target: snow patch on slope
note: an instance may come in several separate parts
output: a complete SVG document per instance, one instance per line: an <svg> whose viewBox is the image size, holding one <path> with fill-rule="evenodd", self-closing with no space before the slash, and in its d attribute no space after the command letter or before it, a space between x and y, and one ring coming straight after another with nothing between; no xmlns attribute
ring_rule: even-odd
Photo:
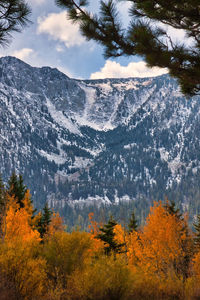
<svg viewBox="0 0 200 300"><path fill-rule="evenodd" d="M54 161L56 164L61 165L63 164L68 160L64 157L63 157L60 155L53 153L48 153L43 150L38 150L38 152L41 156L45 157L48 161Z"/></svg>
<svg viewBox="0 0 200 300"><path fill-rule="evenodd" d="M49 112L51 116L56 123L62 127L67 129L72 133L74 134L81 135L81 134L80 130L79 130L77 125L70 120L64 115L62 111L58 111L49 99L46 98L46 104Z"/></svg>

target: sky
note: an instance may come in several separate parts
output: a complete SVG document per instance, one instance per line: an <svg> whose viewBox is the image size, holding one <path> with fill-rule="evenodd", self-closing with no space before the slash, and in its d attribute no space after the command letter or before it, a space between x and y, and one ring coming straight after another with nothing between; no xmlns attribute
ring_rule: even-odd
<svg viewBox="0 0 200 300"><path fill-rule="evenodd" d="M142 58L133 56L126 58L123 57L115 59L104 59L103 54L103 47L92 41L87 41L81 35L77 25L72 24L66 17L66 11L56 6L54 0L29 0L28 2L31 7L32 11L30 18L32 22L29 26L23 29L22 33L14 33L12 41L7 48L0 48L0 56L5 56L9 55L14 56L24 61L33 66L37 67L46 66L55 67L67 75L72 78L83 79L115 78L138 77L148 77L161 75L167 72L165 69L154 68L150 69L146 67L146 65L142 60ZM121 14L121 19L125 24L128 19L128 5L124 2L119 7ZM98 8L98 0L92 0L92 4L91 9L95 12Z"/></svg>

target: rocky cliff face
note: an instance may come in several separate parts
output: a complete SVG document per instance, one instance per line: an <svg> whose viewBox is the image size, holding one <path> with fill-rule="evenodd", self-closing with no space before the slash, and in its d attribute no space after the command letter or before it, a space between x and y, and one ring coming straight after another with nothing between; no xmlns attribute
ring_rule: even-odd
<svg viewBox="0 0 200 300"><path fill-rule="evenodd" d="M165 194L170 188L188 184L188 178L198 179L200 171L200 98L196 97L186 100L179 91L177 83L167 75L154 78L142 78L91 80L79 80L71 79L57 70L48 67L34 68L13 57L0 58L0 170L5 180L9 177L13 169L23 174L25 183L30 187L34 201L37 206L43 205L47 199L52 206L64 207L68 203L81 203L93 201L110 203L135 199L141 196L153 198ZM182 195L185 200L189 195Z"/></svg>

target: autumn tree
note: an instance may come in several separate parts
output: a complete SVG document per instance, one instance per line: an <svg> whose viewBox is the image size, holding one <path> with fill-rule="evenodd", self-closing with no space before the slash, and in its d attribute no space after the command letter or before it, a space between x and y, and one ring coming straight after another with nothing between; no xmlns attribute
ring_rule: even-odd
<svg viewBox="0 0 200 300"><path fill-rule="evenodd" d="M53 236L56 232L61 232L65 231L66 226L64 226L63 219L57 211L57 213L53 212L52 214L51 221L48 226L48 228L47 232L49 236Z"/></svg>
<svg viewBox="0 0 200 300"><path fill-rule="evenodd" d="M101 240L95 237L100 233L100 228L104 225L100 223L100 224L96 221L94 219L94 213L92 212L88 214L89 222L88 228L90 233L91 238L93 242L93 252L95 256L102 255L100 254L104 253L104 242Z"/></svg>
<svg viewBox="0 0 200 300"><path fill-rule="evenodd" d="M42 254L45 259L47 263L47 271L49 282L49 287L54 289L57 285L61 284L61 288L66 288L68 277L77 269L82 270L87 263L90 256L90 250L92 247L92 241L88 233L82 232L75 232L69 233L62 231L57 231L51 236L47 239L43 245L43 250Z"/></svg>
<svg viewBox="0 0 200 300"><path fill-rule="evenodd" d="M181 246L185 254L182 258L182 261L181 266L177 266L177 268L180 268L185 278L188 277L188 271L191 257L193 253L192 247L191 243L192 243L191 237L190 237L188 225L182 214L180 212L179 208L176 208L176 205L174 201L169 201L167 198L164 207L169 214L175 216L176 219L182 223L182 232L185 233L186 237L186 239L182 240L182 242Z"/></svg>
<svg viewBox="0 0 200 300"><path fill-rule="evenodd" d="M75 300L79 299L86 300L92 299L99 300L117 300L140 299L135 297L135 294L131 295L134 284L131 274L131 272L124 260L120 256L117 260L112 256L103 256L90 263L88 263L83 270L77 269L75 271L70 277L67 286L66 299Z"/></svg>
<svg viewBox="0 0 200 300"><path fill-rule="evenodd" d="M100 1L100 9L99 14L93 14L85 9L88 4L88 0L56 0L57 5L68 10L68 17L73 21L79 24L82 34L89 40L94 40L103 45L105 52L105 57L113 57L138 55L143 56L149 67L154 67L167 68L172 76L178 79L183 93L191 95L197 94L200 90L200 7L199 0L170 0L170 3L162 0L124 0L124 2L129 2L130 6L129 12L130 18L130 22L128 27L123 26L119 16L119 12L117 8L117 1L113 0L104 1ZM174 41L172 37L168 34L167 25L178 30L184 30L186 37L186 41L190 41L189 46L188 43Z"/></svg>
<svg viewBox="0 0 200 300"><path fill-rule="evenodd" d="M25 26L29 23L28 18L30 14L30 8L27 3L23 0L1 0L0 3L0 45L3 46L8 44L10 40L12 32L20 32L24 26Z"/></svg>
<svg viewBox="0 0 200 300"><path fill-rule="evenodd" d="M188 270L184 269L189 266L186 263L185 257L189 256L191 248L190 249L189 237L186 229L185 220L179 219L174 214L169 214L161 202L159 203L155 203L147 219L147 222L142 231L138 233L134 232L131 236L128 253L129 258L133 265L137 266L145 272L151 274L152 277L154 274L162 277L166 277L170 274L182 278L186 278Z"/></svg>
<svg viewBox="0 0 200 300"><path fill-rule="evenodd" d="M94 219L94 213L92 212L88 214L89 221L90 223L88 227L90 231L93 235L97 235L99 232L99 225Z"/></svg>
<svg viewBox="0 0 200 300"><path fill-rule="evenodd" d="M32 216L33 208L31 204L29 191L27 190L23 200L23 205L21 208L14 196L7 195L5 223L3 229L4 236L2 240L2 244L0 248L0 266L1 272L9 283L11 283L13 287L15 295L15 299L27 299L41 298L45 290L46 275L45 271L46 263L44 259L39 256L40 236L39 232L32 227Z"/></svg>

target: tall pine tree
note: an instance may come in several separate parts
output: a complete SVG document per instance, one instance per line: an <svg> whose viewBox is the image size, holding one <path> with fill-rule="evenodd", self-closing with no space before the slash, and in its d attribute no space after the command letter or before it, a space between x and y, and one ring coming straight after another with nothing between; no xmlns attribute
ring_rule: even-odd
<svg viewBox="0 0 200 300"><path fill-rule="evenodd" d="M135 213L133 212L132 211L131 217L129 221L128 228L129 233L134 232L132 231L137 231L137 221L135 217Z"/></svg>
<svg viewBox="0 0 200 300"><path fill-rule="evenodd" d="M24 206L23 201L25 194L27 190L27 188L24 184L22 175L17 176L15 172L14 170L8 182L8 184L7 191L10 196L14 196L14 197L19 205L20 205L20 208Z"/></svg>
<svg viewBox="0 0 200 300"><path fill-rule="evenodd" d="M167 211L169 214L174 215L179 219L183 218L182 217L182 214L181 214L179 209L175 207L177 206L176 205L174 201L173 200L169 201L166 197L166 202L164 206L164 207Z"/></svg>
<svg viewBox="0 0 200 300"><path fill-rule="evenodd" d="M6 200L5 193L5 189L1 175L0 176L0 237L2 233L2 224L5 212Z"/></svg>
<svg viewBox="0 0 200 300"><path fill-rule="evenodd" d="M50 208L49 208L47 203L46 203L41 214L40 220L39 220L37 228L39 232L42 239L43 239L45 235L48 231L48 226L49 226L51 222L52 214L53 214Z"/></svg>
<svg viewBox="0 0 200 300"><path fill-rule="evenodd" d="M108 223L101 227L100 228L101 233L100 233L95 237L98 239L99 239L104 242L105 247L104 248L105 253L106 255L110 255L112 252L115 255L122 252L122 248L124 245L124 243L120 244L115 240L115 237L114 228L117 224L117 222L112 218L114 217L110 216Z"/></svg>
<svg viewBox="0 0 200 300"><path fill-rule="evenodd" d="M1 175L0 176L0 213L1 211L1 206L2 208L5 204L5 189Z"/></svg>
<svg viewBox="0 0 200 300"><path fill-rule="evenodd" d="M198 214L197 217L197 222L193 224L195 231L195 235L194 242L196 249L198 249L199 251L200 247L200 214Z"/></svg>

